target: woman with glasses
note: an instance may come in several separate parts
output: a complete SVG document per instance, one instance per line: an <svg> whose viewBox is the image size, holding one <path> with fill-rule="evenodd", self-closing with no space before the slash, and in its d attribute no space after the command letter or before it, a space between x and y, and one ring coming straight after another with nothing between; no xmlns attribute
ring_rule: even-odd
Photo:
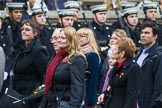
<svg viewBox="0 0 162 108"><path fill-rule="evenodd" d="M53 45L54 49L56 52L57 53L60 48L59 47L59 42L58 41L60 37L60 33L62 30L62 28L56 28L53 33L51 38L50 41ZM55 55L56 54L52 55L55 56Z"/></svg>
<svg viewBox="0 0 162 108"><path fill-rule="evenodd" d="M48 62L49 57L47 52L46 49L43 48L38 38L40 33L40 28L38 24L35 21L31 20L26 20L22 22L21 34L23 42L21 46L20 52L18 54L15 61L13 71L14 76L13 77L13 87L16 91L24 96L24 97L29 95L32 94L35 89L42 84L43 78L46 71L46 67ZM26 102L25 107L26 108L38 108L40 101L39 99L34 99Z"/></svg>
<svg viewBox="0 0 162 108"><path fill-rule="evenodd" d="M109 67L108 59L109 59L107 56L101 68L100 73L99 79L98 92L100 94L102 94L103 90L103 87L107 73L110 68ZM125 31L121 29L118 29L114 30L114 31L110 38L109 43L109 50L113 44L114 45L117 41L119 39L122 37L127 37L127 35Z"/></svg>
<svg viewBox="0 0 162 108"><path fill-rule="evenodd" d="M88 66L86 70L90 72L90 79L89 77L86 81L86 96L85 101L86 99L85 104L86 102L85 108L94 108L96 104L97 100L97 85L99 73L100 58L98 50L98 47L94 37L94 35L91 29L87 28L82 28L78 30L77 33L78 34L81 47L81 49L86 56L87 62L88 62Z"/></svg>

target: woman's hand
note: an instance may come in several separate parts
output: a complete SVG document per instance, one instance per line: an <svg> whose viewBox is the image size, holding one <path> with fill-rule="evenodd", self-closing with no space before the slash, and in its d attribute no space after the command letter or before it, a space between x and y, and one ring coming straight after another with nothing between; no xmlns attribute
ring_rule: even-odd
<svg viewBox="0 0 162 108"><path fill-rule="evenodd" d="M102 93L98 98L97 104L99 104L103 103L105 95L105 94Z"/></svg>

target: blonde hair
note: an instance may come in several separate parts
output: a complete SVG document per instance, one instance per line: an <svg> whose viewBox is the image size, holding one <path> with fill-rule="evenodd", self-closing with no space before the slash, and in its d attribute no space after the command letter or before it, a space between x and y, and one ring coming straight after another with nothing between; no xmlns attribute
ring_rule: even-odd
<svg viewBox="0 0 162 108"><path fill-rule="evenodd" d="M89 43L92 47L94 52L97 53L97 54L99 57L100 60L99 51L99 49L97 43L95 39L94 34L91 29L87 28L82 28L78 30L77 33L79 35L88 35L89 40L88 45Z"/></svg>
<svg viewBox="0 0 162 108"><path fill-rule="evenodd" d="M108 4L108 10L114 11L112 10L114 10L112 4L112 0L104 0L104 3ZM115 3L117 7L117 10L120 10L120 1L122 0L115 0Z"/></svg>
<svg viewBox="0 0 162 108"><path fill-rule="evenodd" d="M115 33L116 36L121 37L128 37L125 31L126 30L121 29L117 29L112 32Z"/></svg>
<svg viewBox="0 0 162 108"><path fill-rule="evenodd" d="M53 31L52 36L53 38L54 36L54 34L57 33L61 32L62 28L57 28Z"/></svg>
<svg viewBox="0 0 162 108"><path fill-rule="evenodd" d="M67 58L68 60L69 61L71 57L75 54L77 54L75 53L82 55L85 59L85 56L81 50L80 44L79 41L78 36L75 29L72 27L66 27L64 28L63 29L64 33L66 37L70 44L68 50L69 54Z"/></svg>
<svg viewBox="0 0 162 108"><path fill-rule="evenodd" d="M128 58L129 57L134 57L136 49L136 47L132 39L131 39L127 37L122 37L118 40L117 40L116 44L118 47L118 51L125 51L125 53L124 57Z"/></svg>

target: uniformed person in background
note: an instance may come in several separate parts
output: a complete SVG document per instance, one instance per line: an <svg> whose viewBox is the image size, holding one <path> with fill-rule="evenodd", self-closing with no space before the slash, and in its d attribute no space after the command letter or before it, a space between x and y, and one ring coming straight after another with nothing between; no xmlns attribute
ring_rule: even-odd
<svg viewBox="0 0 162 108"><path fill-rule="evenodd" d="M109 25L106 24L107 14L107 4L104 4L100 5L95 5L90 7L92 12L93 12L93 21L88 24L89 27L93 32L95 36L95 37L100 49L101 63L102 65L102 63L106 57L107 53L109 39L111 35L112 31Z"/></svg>
<svg viewBox="0 0 162 108"><path fill-rule="evenodd" d="M109 25L106 24L107 14L107 4L104 4L100 5L95 5L90 7L92 12L93 12L93 21L88 24L89 28L93 31L96 41L99 47L101 60L100 67L101 68L104 61L106 59L108 47L109 47L108 44L110 43L108 43L112 32L111 27L110 29ZM99 76L98 80L97 89L98 95L100 91L100 79L102 78L103 74L104 73L99 70Z"/></svg>
<svg viewBox="0 0 162 108"><path fill-rule="evenodd" d="M64 3L64 4L65 9L73 9L74 11L74 20L73 27L77 30L86 26L84 23L79 21L79 17L80 5L78 1L68 1Z"/></svg>
<svg viewBox="0 0 162 108"><path fill-rule="evenodd" d="M124 9L134 7L137 5L137 2L133 2L123 1L121 2L120 3L120 8L121 6L120 11L122 11Z"/></svg>
<svg viewBox="0 0 162 108"><path fill-rule="evenodd" d="M122 11L122 16L125 23L128 28L130 35L131 36L127 36L133 40L136 46L137 47L141 47L140 40L140 25L141 25L138 21L138 13L139 9L135 7L131 7L133 8L127 8L123 10Z"/></svg>
<svg viewBox="0 0 162 108"><path fill-rule="evenodd" d="M46 4L43 2L41 5L41 1L39 4L34 4L33 8L31 9L32 13L32 18L39 24L41 28L41 32L39 38L41 42L42 45L46 47L48 51L50 56L51 56L55 53L52 43L50 41L51 35L52 37L52 32L53 32L52 28L46 26L47 20L49 20L45 18L47 17L45 16L48 11Z"/></svg>
<svg viewBox="0 0 162 108"><path fill-rule="evenodd" d="M159 28L160 28L160 32L157 41L158 39L158 45L161 46L162 46L162 25L160 24L156 21L157 17L157 15L158 11L157 13L158 3L157 2L153 2L149 1L150 2L145 2L147 3L143 4L143 11L145 15L145 17L144 21L150 20L156 22L154 23L158 24Z"/></svg>
<svg viewBox="0 0 162 108"><path fill-rule="evenodd" d="M125 9L133 7L134 7L138 4L135 2L121 2L120 5L121 8L120 9L120 14L121 12L124 8ZM119 21L119 19L117 19L117 21L112 23L111 28L114 30L119 29L123 29ZM121 14L118 16L121 17L122 22L124 26L126 25L121 15Z"/></svg>
<svg viewBox="0 0 162 108"><path fill-rule="evenodd" d="M20 30L22 25L21 24L22 17L23 11L24 10L23 7L24 3L12 2L8 3L6 3L7 8L8 12L9 13L5 13L9 15L9 16L4 19L2 23L1 32L1 41L0 45L2 45L2 47L5 53L6 57L5 74L5 79L1 93L2 94L4 94L6 87L8 87L9 83L9 73L12 73L13 63L14 60L20 49L20 45L22 41L21 34Z"/></svg>
<svg viewBox="0 0 162 108"><path fill-rule="evenodd" d="M55 27L58 28L62 28L70 26L73 26L74 20L74 11L71 9L61 9L63 10L59 10L58 13L59 18L57 23Z"/></svg>
<svg viewBox="0 0 162 108"><path fill-rule="evenodd" d="M8 58L14 58L18 52L18 51L20 47L21 46L19 46L22 41L21 37L21 33L20 32L21 28L22 14L24 9L23 8L24 3L10 2L12 3L6 3L7 8L9 12L8 14L9 16L5 18L3 22L2 23L2 27L1 29L3 33L2 34L4 37L3 45L7 46L5 47L3 47L5 53ZM5 71L9 72L11 70L9 69Z"/></svg>

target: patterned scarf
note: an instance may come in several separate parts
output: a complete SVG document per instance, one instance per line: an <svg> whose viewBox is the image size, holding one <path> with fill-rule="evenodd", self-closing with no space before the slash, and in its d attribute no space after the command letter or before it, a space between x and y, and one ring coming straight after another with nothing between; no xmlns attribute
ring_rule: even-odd
<svg viewBox="0 0 162 108"><path fill-rule="evenodd" d="M81 48L82 52L85 54L89 53L90 52L94 52L92 46L89 44L86 45L82 47Z"/></svg>

